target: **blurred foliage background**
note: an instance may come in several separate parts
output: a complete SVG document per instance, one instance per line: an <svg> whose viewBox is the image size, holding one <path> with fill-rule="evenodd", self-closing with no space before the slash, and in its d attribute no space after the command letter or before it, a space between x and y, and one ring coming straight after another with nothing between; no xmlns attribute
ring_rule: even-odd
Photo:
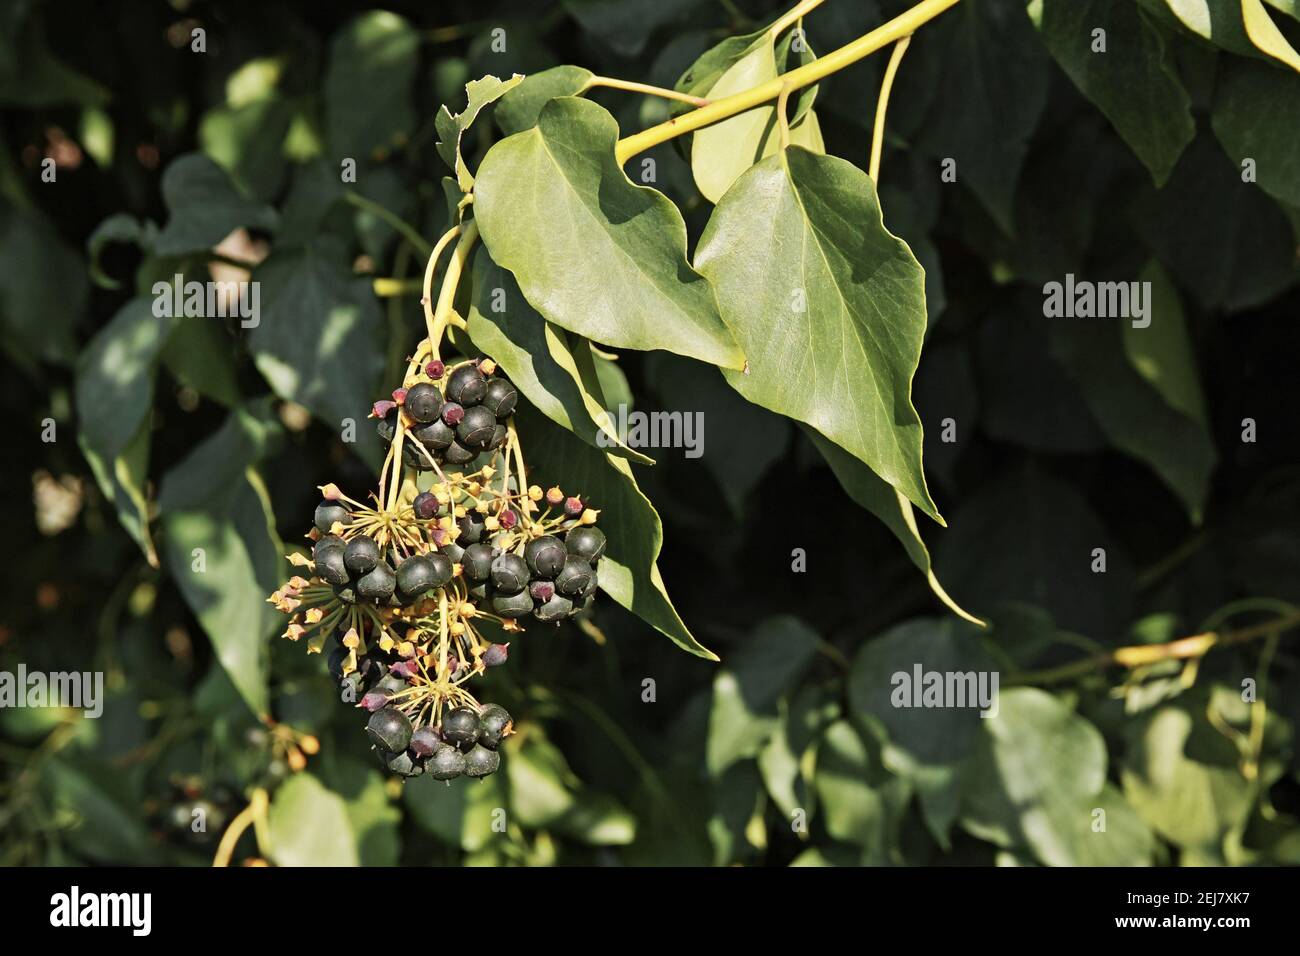
<svg viewBox="0 0 1300 956"><path fill-rule="evenodd" d="M767 24L784 6L763 0L595 0L411 3L4 1L0 15L0 309L5 357L7 569L0 613L0 669L104 671L108 701L99 721L52 709L0 710L0 861L11 864L209 863L223 828L259 788L271 794L264 846L248 830L233 855L285 864L1067 864L1294 863L1300 860L1300 771L1293 742L1300 687L1295 646L1283 631L1212 650L1203 660L1053 674L1053 669L1101 651L1292 617L1300 599L1299 156L1300 74L1252 47L1235 12L1200 25L1161 0L968 0L916 36L892 98L881 191L885 220L926 266L930 329L915 388L932 491L950 526L925 530L941 581L994 625L984 635L946 615L891 534L847 494L804 433L728 390L715 370L667 354L625 355L605 388L631 407L705 412L704 457L663 449L637 477L665 521L664 577L680 613L722 664L694 659L607 600L595 612L600 634L530 627L484 690L519 719L501 773L482 784L387 781L369 758L360 720L337 702L322 660L282 641L263 599L286 572L283 542L299 541L322 482L368 488L380 452L368 433L345 445L335 424L386 392L422 329L416 297L375 298L370 279L418 277L424 262L374 203L434 238L446 225L433 116L442 103L460 109L467 80L574 63L603 74L669 86L710 45ZM1154 345L1110 322L1042 318L1042 285L1066 277L1153 281L1161 340ZM1004 682L1000 718L888 707L889 675L921 661L928 670L998 669ZM261 260L262 321L152 318L148 290L157 279L232 277ZM823 82L816 100L828 151L866 168L881 55ZM907 6L894 0L830 0L804 23L815 52L840 46ZM694 242L709 214L676 143L656 147L657 186L682 207ZM625 134L666 118L665 102L600 89ZM1107 26L1114 66L1085 65L1070 37ZM1300 34L1294 4L1274 0L1270 15L1284 41ZM491 123L475 123L465 152L478 159L492 142ZM202 586L186 571L196 546L209 554ZM339 183L339 157L358 160L356 185ZM958 183L940 183L942 159L957 158ZM1258 182L1242 183L1242 159L1258 161ZM1107 550L1106 573L1089 570L1097 547Z"/></svg>

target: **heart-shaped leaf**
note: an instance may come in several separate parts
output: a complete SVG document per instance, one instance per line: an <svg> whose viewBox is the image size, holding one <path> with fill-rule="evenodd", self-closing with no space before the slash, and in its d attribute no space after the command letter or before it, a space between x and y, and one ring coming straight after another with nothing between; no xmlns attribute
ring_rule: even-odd
<svg viewBox="0 0 1300 956"><path fill-rule="evenodd" d="M278 213L269 206L245 197L235 188L226 172L208 157L198 154L187 154L172 161L162 176L162 194L171 216L156 238L153 251L160 256L180 256L209 249L215 246L231 232L242 226L273 230L278 226Z"/></svg>
<svg viewBox="0 0 1300 956"><path fill-rule="evenodd" d="M865 173L843 160L792 147L753 166L734 184L712 215L697 249L696 266L715 287L726 319L750 362L747 374L728 373L728 380L747 399L807 424L854 455L933 518L941 520L926 487L921 463L922 427L910 399L911 380L917 366L926 325L923 271L905 243L885 230L874 187Z"/></svg>
<svg viewBox="0 0 1300 956"><path fill-rule="evenodd" d="M722 321L709 284L686 263L686 227L676 206L657 190L634 185L620 169L613 153L619 127L607 111L580 98L553 98L541 111L537 126L494 145L478 168L475 190L475 214L484 241L495 261L513 273L526 297L542 316L556 325L614 347L663 349L731 368L743 367L743 355Z"/></svg>
<svg viewBox="0 0 1300 956"><path fill-rule="evenodd" d="M507 136L529 129L536 125L541 110L549 101L557 97L576 96L585 91L593 77L591 70L571 65L561 65L527 76L520 83L504 94L494 110L494 118L497 124Z"/></svg>
<svg viewBox="0 0 1300 956"><path fill-rule="evenodd" d="M439 153L444 160L455 172L457 181L462 191L468 192L473 187L474 179L461 156L460 144L463 134L474 122L481 110L506 94L523 80L522 76L516 75L504 81L494 76L487 76L466 84L467 106L463 111L453 116L447 106L443 105L436 117L435 124L440 140L437 145Z"/></svg>

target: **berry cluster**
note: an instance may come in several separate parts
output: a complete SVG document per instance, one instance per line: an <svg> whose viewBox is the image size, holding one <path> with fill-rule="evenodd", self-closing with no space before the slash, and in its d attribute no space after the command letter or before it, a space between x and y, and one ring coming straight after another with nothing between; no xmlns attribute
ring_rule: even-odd
<svg viewBox="0 0 1300 956"><path fill-rule="evenodd" d="M514 730L510 715L497 705L481 705L464 685L508 657L508 643L485 638L484 631L519 634L525 617L556 624L589 608L597 588L597 565L606 549L606 536L595 526L599 515L578 497L526 483L524 459L510 419L518 393L489 360L467 361L449 369L435 359L412 373L392 403L378 402L374 411L390 447L378 488L369 505L346 496L336 485L323 485L311 532L312 555L292 554L288 559L306 575L296 574L268 600L290 616L285 638L306 641L309 652L320 653L331 639L330 669L345 700L369 712L366 730L386 768L400 776L483 777L498 769L498 744Z"/></svg>
<svg viewBox="0 0 1300 956"><path fill-rule="evenodd" d="M441 464L466 465L484 453L501 448L508 438L507 422L518 403L518 392L508 380L495 374L495 364L488 360L466 362L449 370L441 361L434 360L423 368L428 380L395 390L392 400L377 401L372 409L380 439L391 445L398 430L399 409L408 416L412 424L402 448L402 463L417 471L435 470Z"/></svg>

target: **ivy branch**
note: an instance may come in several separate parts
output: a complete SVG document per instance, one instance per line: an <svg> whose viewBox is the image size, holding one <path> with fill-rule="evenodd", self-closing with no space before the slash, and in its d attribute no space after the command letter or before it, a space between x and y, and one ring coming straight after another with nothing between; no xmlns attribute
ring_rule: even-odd
<svg viewBox="0 0 1300 956"><path fill-rule="evenodd" d="M634 156L661 143L726 119L780 97L784 90L796 91L817 82L883 48L909 36L921 26L953 6L961 0L924 0L891 20L831 53L766 82L672 118L658 125L619 140L616 146L616 158L621 165ZM777 22L787 25L818 4L810 0L805 0Z"/></svg>
<svg viewBox="0 0 1300 956"><path fill-rule="evenodd" d="M1004 682L1010 685L1050 685L1070 681L1096 672L1118 667L1130 670L1172 660L1199 661L1213 649L1232 646L1263 638L1275 638L1300 626L1300 608L1293 607L1288 612L1255 625L1227 631L1215 629L1164 643L1126 646L1088 656L1080 660L1051 668L1012 675Z"/></svg>

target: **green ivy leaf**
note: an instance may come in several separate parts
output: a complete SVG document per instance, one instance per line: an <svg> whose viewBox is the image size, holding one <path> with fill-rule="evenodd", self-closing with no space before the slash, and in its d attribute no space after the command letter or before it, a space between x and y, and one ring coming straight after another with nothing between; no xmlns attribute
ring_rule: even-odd
<svg viewBox="0 0 1300 956"><path fill-rule="evenodd" d="M121 288L122 283L103 272L100 265L100 259L106 246L115 243L133 244L145 251L152 250L158 231L156 225L151 220L139 220L127 214L119 213L108 217L98 225L87 241L86 247L89 258L89 270L92 281L102 288L113 290Z"/></svg>
<svg viewBox="0 0 1300 956"><path fill-rule="evenodd" d="M417 121L411 92L419 64L420 37L407 20L389 11L370 11L355 18L332 38L323 94L326 138L337 170L338 162L346 157L361 161L384 151L410 135Z"/></svg>
<svg viewBox="0 0 1300 956"><path fill-rule="evenodd" d="M1145 822L1164 838L1209 862L1225 863L1225 840L1242 833L1254 802L1254 788L1242 775L1238 766L1240 756L1235 746L1205 719L1206 706L1216 706L1207 691L1202 690L1154 710L1125 727L1126 746L1121 775L1124 794Z"/></svg>
<svg viewBox="0 0 1300 956"><path fill-rule="evenodd" d="M1296 72L1300 72L1300 55L1279 28L1268 13L1261 0L1240 0L1242 19L1247 35L1255 47L1272 58L1285 64Z"/></svg>
<svg viewBox="0 0 1300 956"><path fill-rule="evenodd" d="M275 532L274 515L263 484L252 464L263 457L282 432L267 399L230 413L225 424L165 475L159 495L165 559L170 573L205 630L223 667L253 713L259 716L269 711L267 639L283 620L264 600L281 582L281 545Z"/></svg>
<svg viewBox="0 0 1300 956"><path fill-rule="evenodd" d="M503 368L524 397L552 421L573 433L595 448L604 448L600 441L602 427L608 439L616 439L620 454L644 464L653 464L653 460L626 447L610 422L604 403L585 386L577 359L564 331L547 322L533 309L518 288L513 276L494 262L485 248L475 252L472 270L473 291L466 329L473 343ZM590 353L590 345L582 340L577 347Z"/></svg>
<svg viewBox="0 0 1300 956"><path fill-rule="evenodd" d="M836 840L854 844L862 848L861 863L867 865L886 865L899 862L898 832L910 795L910 788L905 781L884 772L874 760L865 742L847 720L839 720L827 729L817 750L815 784L818 796L819 816L828 834Z"/></svg>
<svg viewBox="0 0 1300 956"><path fill-rule="evenodd" d="M61 835L75 852L100 863L119 866L126 864L158 865L164 862L138 813L139 787L118 769L81 756L74 761L60 755L43 766L40 778L41 799L47 813L70 816L70 822L61 829Z"/></svg>
<svg viewBox="0 0 1300 956"><path fill-rule="evenodd" d="M705 659L717 660L716 655L697 642L671 604L656 563L662 546L662 520L638 487L630 465L618 456L595 449L526 406L517 412L521 434L528 436L525 453L536 476L544 476L543 485L554 483L581 495L602 513L600 523L609 543L599 567L599 587L615 601L671 639L679 647Z"/></svg>
<svg viewBox="0 0 1300 956"><path fill-rule="evenodd" d="M226 172L207 156L192 153L178 157L169 164L162 178L163 199L170 213L168 220L155 239L154 253L165 257L180 256L211 249L238 227L251 227L273 231L278 226L278 214L269 206L245 197L235 188Z"/></svg>
<svg viewBox="0 0 1300 956"><path fill-rule="evenodd" d="M360 866L394 866L398 864L401 847L400 834L401 812L386 795L386 775L357 759L345 758L331 763L322 773L324 785L344 799L351 831L354 835Z"/></svg>
<svg viewBox="0 0 1300 956"><path fill-rule="evenodd" d="M577 96L586 90L594 75L590 70L572 65L560 65L528 76L501 98L494 110L494 119L504 134L508 136L534 127L543 108L550 100L560 97Z"/></svg>
<svg viewBox="0 0 1300 956"><path fill-rule="evenodd" d="M235 344L217 319L203 317L182 317L175 320L175 326L161 355L162 364L176 379L179 384L193 389L202 395L227 407L233 407L241 401L234 357Z"/></svg>
<svg viewBox="0 0 1300 956"><path fill-rule="evenodd" d="M85 265L80 256L62 240L51 224L38 211L19 208L7 201L0 201L0 257L6 265L0 276L0 327L4 332L6 352L23 352L31 359L70 365L76 353L75 331L89 299Z"/></svg>
<svg viewBox="0 0 1300 956"><path fill-rule="evenodd" d="M449 785L426 775L406 782L403 788L403 803L413 822L446 844L470 852L478 851L500 834L493 831L494 813L506 807L506 795L501 772L472 783L468 780L461 780ZM510 757L503 757L503 763L507 763Z"/></svg>
<svg viewBox="0 0 1300 956"><path fill-rule="evenodd" d="M780 147L775 102L768 102L699 130L691 136L691 165L697 187L710 202L718 203L733 183L756 162L775 153ZM780 52L771 30L764 30L740 39L748 42L743 48L729 40L705 54L680 81L692 94L716 101L775 79L789 54L790 34L782 39ZM802 93L790 122L790 142L816 152L823 152L819 127L815 115L807 112L807 104L816 93L814 86Z"/></svg>
<svg viewBox="0 0 1300 956"><path fill-rule="evenodd" d="M1167 181L1180 154L1196 135L1190 109L1191 102L1167 54L1164 40L1130 0L1035 0L1030 9L1048 50L1081 92L1104 113L1152 174L1157 186ZM1093 51L1093 30L1105 30L1105 51Z"/></svg>
<svg viewBox="0 0 1300 956"><path fill-rule="evenodd" d="M996 669L971 625L950 618L909 620L866 642L855 658L846 684L853 717L879 740L883 766L915 786L926 823L940 845L949 846L948 832L959 812L962 788L981 729L981 705L977 698L968 699L964 707L921 708L912 706L912 695L907 693L904 707L895 704L895 696L913 688L893 679L900 672L913 682L915 666L927 672L985 675Z"/></svg>
<svg viewBox="0 0 1300 956"><path fill-rule="evenodd" d="M249 343L258 369L280 397L301 403L332 428L341 428L346 418L356 423L357 452L377 463L380 457L377 437L364 421L378 389L384 363L382 340L385 327L382 315L365 279L352 277L343 243L328 234L299 250L270 256L253 274L261 284L261 316Z"/></svg>
<svg viewBox="0 0 1300 956"><path fill-rule="evenodd" d="M1234 0L1139 0L1149 12L1165 22L1178 25L1221 48L1239 55L1258 55L1247 36L1242 20L1240 3Z"/></svg>
<svg viewBox="0 0 1300 956"><path fill-rule="evenodd" d="M1118 539L1107 530L1075 488L1031 466L1019 466L993 475L958 511L951 530L941 539L936 550L937 573L962 603L979 611L991 610L1001 601L1021 601L1045 607L1063 628L1097 637L1120 632L1127 622L1133 595L1134 570ZM1095 548L1105 549L1106 573L1092 573Z"/></svg>
<svg viewBox="0 0 1300 956"><path fill-rule="evenodd" d="M1067 366L1082 391L1094 417L1114 446L1149 465L1182 501L1193 522L1199 525L1217 455L1203 418L1199 420L1175 408L1129 364L1125 343L1166 323L1174 327L1155 334L1177 336L1182 323L1176 295L1166 283L1157 302L1149 303L1151 326L1122 332L1110 320L1102 327L1076 324L1090 320L1059 319L1053 329L1054 355ZM1196 368L1193 364L1178 371L1184 379L1196 380Z"/></svg>
<svg viewBox="0 0 1300 956"><path fill-rule="evenodd" d="M696 265L715 287L725 318L750 362L747 374L728 373L728 380L746 399L809 425L859 459L934 519L942 521L925 485L921 462L922 427L910 399L911 380L918 362L926 324L923 272L905 243L885 230L873 185L865 173L845 161L793 147L754 166L740 178L714 212L697 248Z"/></svg>
<svg viewBox="0 0 1300 956"><path fill-rule="evenodd" d="M1111 816L1121 802L1113 791L1106 792L1106 745L1098 730L1054 696L1035 688L1013 688L1000 694L998 715L981 721L982 729L974 765L966 785L961 824L972 834L1005 848L1028 847L1043 864L1058 866L1082 865L1103 860L1115 866L1149 861L1151 838L1140 839L1144 829L1119 805L1120 827L1111 831ZM1107 810L1105 831L1093 831L1094 810Z"/></svg>
<svg viewBox="0 0 1300 956"><path fill-rule="evenodd" d="M80 432L90 446L105 460L117 458L129 445L152 408L155 375L158 359L172 332L176 320L154 316L152 299L139 297L128 301L89 342L78 360L76 374L76 405Z"/></svg>
<svg viewBox="0 0 1300 956"><path fill-rule="evenodd" d="M761 484L770 467L784 458L789 448L793 428L789 420L745 400L732 389L717 369L662 352L647 355L646 374L664 407L671 405L685 416L700 411L707 427L697 440L701 441L699 462L713 475L720 493L735 517L742 516L748 495Z"/></svg>
<svg viewBox="0 0 1300 956"><path fill-rule="evenodd" d="M1157 258L1205 307L1239 311L1265 303L1295 280L1295 238L1287 218L1257 185L1242 182L1240 169L1225 157L1211 136L1202 133L1183 155L1169 183L1163 189L1140 196L1132 205L1132 223Z"/></svg>
<svg viewBox="0 0 1300 956"><path fill-rule="evenodd" d="M1300 152L1295 147L1295 130L1300 128L1300 75L1265 64L1243 59L1226 58L1220 63L1212 109L1212 125L1217 138L1239 169L1243 169L1246 159L1252 161L1259 186L1280 202L1300 207Z"/></svg>
<svg viewBox="0 0 1300 956"><path fill-rule="evenodd" d="M954 160L957 182L967 184L1004 232L1012 233L1014 196L1031 135L1047 103L1050 84L1048 61L1022 3L1005 0L986 0L978 3L963 3L926 27L924 44L942 59L942 75L917 138L917 145L931 156ZM1007 50L1016 50L1016 56L1005 55Z"/></svg>
<svg viewBox="0 0 1300 956"><path fill-rule="evenodd" d="M273 793L269 814L269 854L277 865L285 867L350 867L359 865L360 861L357 844L344 800L307 771L294 775Z"/></svg>
<svg viewBox="0 0 1300 956"><path fill-rule="evenodd" d="M226 171L239 189L256 198L268 201L276 195L283 183L288 169L284 146L294 113L291 102L277 93L273 93L247 103L224 105L208 111L199 123L198 136L202 151Z"/></svg>
<svg viewBox="0 0 1300 956"><path fill-rule="evenodd" d="M1203 426L1207 426L1208 418L1196 360L1189 332L1177 291L1167 274L1156 262L1149 262L1139 275L1139 281L1151 282L1152 298L1151 306L1152 322L1148 328L1137 328L1130 321L1121 325L1125 352L1131 365L1161 396L1170 407Z"/></svg>
<svg viewBox="0 0 1300 956"><path fill-rule="evenodd" d="M717 779L736 761L757 755L776 727L778 699L797 685L817 652L821 639L804 623L793 617L783 616L762 621L714 677L706 756L707 769Z"/></svg>
<svg viewBox="0 0 1300 956"><path fill-rule="evenodd" d="M655 30L677 19L697 5L701 0L562 0L563 5L574 19L589 33L624 57L634 57L641 53Z"/></svg>
<svg viewBox="0 0 1300 956"><path fill-rule="evenodd" d="M720 318L710 285L686 263L686 227L675 205L656 190L631 184L616 163L613 148L618 136L617 124L603 108L581 99L569 97L551 100L542 110L537 126L494 145L479 167L475 191L475 215L492 258L514 274L527 299L545 318L561 327L617 348L663 349L736 369L743 365L743 355Z"/></svg>
<svg viewBox="0 0 1300 956"><path fill-rule="evenodd" d="M122 526L140 547L151 567L157 568L159 564L156 548L149 530L149 509L145 489L147 479L152 435L151 423L146 420L140 424L135 435L115 458L105 458L88 442L85 433L78 433L78 443L104 496L113 506Z"/></svg>
<svg viewBox="0 0 1300 956"><path fill-rule="evenodd" d="M506 94L523 80L522 76L516 75L504 81L494 76L487 76L466 84L467 106L462 112L452 115L446 104L442 106L436 118L435 124L440 140L437 145L440 156L454 171L461 191L468 192L473 188L474 180L461 155L460 146L462 135L474 122L481 110Z"/></svg>
<svg viewBox="0 0 1300 956"><path fill-rule="evenodd" d="M758 755L757 763L769 795L788 820L798 810L804 810L809 820L813 818L815 807L806 772L815 757L814 744L827 726L838 718L841 709L833 693L821 687L803 686L777 704L778 716L770 737Z"/></svg>

